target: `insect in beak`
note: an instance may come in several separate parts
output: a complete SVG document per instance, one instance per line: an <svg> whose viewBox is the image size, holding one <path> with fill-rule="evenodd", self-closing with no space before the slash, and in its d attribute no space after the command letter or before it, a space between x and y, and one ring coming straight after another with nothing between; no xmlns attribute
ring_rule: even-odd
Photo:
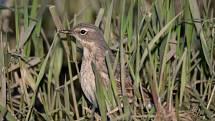
<svg viewBox="0 0 215 121"><path fill-rule="evenodd" d="M58 33L66 34L71 36L73 38L75 37L73 36L74 34L73 30L66 29L64 30L63 28L62 30L58 30ZM74 41L76 39L71 39ZM64 37L64 39L65 39L65 38Z"/></svg>
<svg viewBox="0 0 215 121"><path fill-rule="evenodd" d="M66 29L64 30L60 30L57 32L66 34L70 34L74 33L70 30Z"/></svg>

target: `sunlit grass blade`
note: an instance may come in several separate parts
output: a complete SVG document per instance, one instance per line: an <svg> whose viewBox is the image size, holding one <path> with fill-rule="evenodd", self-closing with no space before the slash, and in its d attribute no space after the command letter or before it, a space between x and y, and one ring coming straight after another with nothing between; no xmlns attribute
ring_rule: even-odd
<svg viewBox="0 0 215 121"><path fill-rule="evenodd" d="M160 80L159 87L159 94L163 94L163 92L165 89L165 84L166 80L165 82L164 78L166 74L164 73L166 68L167 62L167 53L169 48L169 44L171 32L169 32L167 39L165 43L165 45L163 55L161 58L162 58L161 63L162 61L161 66L161 68L159 76L159 82Z"/></svg>
<svg viewBox="0 0 215 121"><path fill-rule="evenodd" d="M179 106L182 106L184 93L187 81L188 81L187 72L188 72L187 69L188 65L187 67L187 55L188 57L187 53L187 49L185 47L184 55L182 59L183 61L182 67L181 78L180 91L180 95L179 100L180 98Z"/></svg>
<svg viewBox="0 0 215 121"><path fill-rule="evenodd" d="M104 8L100 8L99 12L96 19L95 23L96 27L97 25L98 27L101 22L104 14Z"/></svg>

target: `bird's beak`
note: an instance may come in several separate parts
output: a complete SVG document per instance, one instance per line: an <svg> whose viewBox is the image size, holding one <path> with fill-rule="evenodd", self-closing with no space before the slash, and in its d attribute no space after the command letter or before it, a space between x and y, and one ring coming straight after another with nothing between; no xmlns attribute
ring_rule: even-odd
<svg viewBox="0 0 215 121"><path fill-rule="evenodd" d="M73 35L73 31L71 30L60 30L57 32L61 33Z"/></svg>
<svg viewBox="0 0 215 121"><path fill-rule="evenodd" d="M66 30L61 29L63 30L58 30L58 33L66 34L72 36L70 37L74 38L74 31L73 30L65 29ZM62 34L61 37L63 40L67 40L65 35L63 36ZM76 39L71 39L74 41Z"/></svg>

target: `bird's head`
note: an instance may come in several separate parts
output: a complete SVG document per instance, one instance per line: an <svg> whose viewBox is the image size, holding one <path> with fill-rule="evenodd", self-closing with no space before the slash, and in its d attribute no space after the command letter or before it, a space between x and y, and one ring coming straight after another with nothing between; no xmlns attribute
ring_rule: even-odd
<svg viewBox="0 0 215 121"><path fill-rule="evenodd" d="M93 25L89 24L85 24L81 23L83 24L79 24L72 29L70 30L62 30L59 32L64 33L65 33L70 35L76 38L76 40L80 42L80 44L84 47L82 48L86 48L90 49L99 47L106 48L106 44L104 40L103 34L99 28Z"/></svg>

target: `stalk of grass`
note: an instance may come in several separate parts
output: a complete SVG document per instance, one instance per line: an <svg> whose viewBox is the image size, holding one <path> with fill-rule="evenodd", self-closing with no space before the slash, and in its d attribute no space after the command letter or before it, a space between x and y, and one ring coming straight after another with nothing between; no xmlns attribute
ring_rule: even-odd
<svg viewBox="0 0 215 121"><path fill-rule="evenodd" d="M181 67L183 60L184 59L186 54L185 53L187 52L184 52L177 64L174 72L171 80L173 81L169 82L168 86L169 84L168 89L169 89L168 92L169 93L168 96L168 104L171 105L172 105L172 101L173 97L172 98L173 94L174 86L176 79L176 77Z"/></svg>
<svg viewBox="0 0 215 121"><path fill-rule="evenodd" d="M114 71L111 64L110 59L108 52L105 53L105 54L107 65L108 70L110 77L109 75L111 83L111 89L107 92L111 92L109 93L113 94L110 98L112 103L111 103L115 108L115 103L117 103L117 106L120 113L122 114L121 104L120 100L118 96L119 95L117 91L117 86L116 81L114 77Z"/></svg>
<svg viewBox="0 0 215 121"><path fill-rule="evenodd" d="M19 15L18 4L16 0L14 1L15 9L15 20L16 34L16 45L19 45L19 37L20 39L19 33L20 35L19 30Z"/></svg>
<svg viewBox="0 0 215 121"><path fill-rule="evenodd" d="M70 105L69 96L70 98L69 93L68 86L65 86L64 93L65 109L65 113L66 111L67 117L64 119L68 120L72 120L72 118L70 114ZM65 82L64 84L66 84L66 79Z"/></svg>
<svg viewBox="0 0 215 121"><path fill-rule="evenodd" d="M109 8L107 11L107 16L106 20L104 33L104 37L107 43L109 44L110 40L110 36L111 22L113 7L113 0L112 0Z"/></svg>
<svg viewBox="0 0 215 121"><path fill-rule="evenodd" d="M196 89L194 89L193 92L195 96L199 102L200 106L204 112L206 114L207 118L211 120L212 118L212 113L206 108L206 104L204 103L200 97L200 96Z"/></svg>
<svg viewBox="0 0 215 121"><path fill-rule="evenodd" d="M147 101L151 99L151 94L158 91L148 91L159 84L159 94L161 101L161 105L164 106L165 111L174 110L177 119L181 121L181 112L194 112L201 115L193 116L200 120L214 120L214 111L213 107L214 103L213 99L215 90L214 85L214 44L213 11L210 11L213 1L210 0L202 2L203 8L201 9L197 3L197 0L181 1L180 8L183 11L174 17L175 9L175 1L168 0L158 1L152 1L147 12L145 7L147 1L136 0L128 1L116 1L100 1L99 3L92 1L87 4L82 4L81 9L73 11L74 7L70 7L70 2L65 2L70 9L67 10L68 15L75 14L74 18L71 21L74 25L82 21L89 23L95 19L91 16L97 16L95 24L97 27L100 23L104 23L105 38L108 42L112 37L120 40L119 49L117 52L115 61L112 66L106 57L111 83L111 87L106 90L102 89L98 92L100 112L103 120L107 120L107 108L111 109L118 104L119 112L109 115L111 120L131 120L153 120L156 112L154 107L150 108L146 107ZM69 75L70 81L64 80L64 84L60 86L60 82L59 76L66 76L61 69L62 63L62 47L53 44L60 39L55 36L54 41L44 60L41 58L42 65L37 66L33 65L28 66L22 59L26 60L30 59L30 55L36 57L43 57L48 49L43 46L43 41L40 34L42 29L44 30L43 35L47 33L46 26L53 25L50 23L44 23L47 19L52 19L57 29L63 29L66 25L69 29L70 24L67 16L63 15L64 23L63 25L54 9L50 7L52 17L46 17L46 20L42 15L47 7L47 3L52 4L51 2L35 0L32 3L27 0L16 0L13 7L6 7L1 4L1 8L10 10L15 13L14 20L10 21L15 24L15 35L2 33L2 40L6 39L10 46L9 51L11 54L11 42L16 42L16 48L22 50L24 47L24 52L15 58L17 63L9 59L9 73L4 77L9 81L3 81L1 87L2 96L5 96L5 91L8 95L6 104L9 106L0 107L1 115L5 115L5 119L12 120L23 118L29 119L42 120L39 115L45 120L83 120L89 115L90 110L87 105L84 97L77 103L73 82L78 78L78 75L72 75L73 71L79 73L77 47L80 47L76 43L72 42L72 50L67 43L63 42L64 49L66 52L67 62L76 63L74 68L68 63ZM134 104L139 104L142 107L136 107L133 103L129 104L126 97L123 97L123 109L117 96L114 75L119 59L120 61L122 82L122 91L124 90L125 66L128 57L128 65L133 81L134 91ZM34 102L36 97L39 98L45 110L45 113L34 110ZM79 115L78 105L82 106L83 113ZM21 96L13 95L17 88ZM96 112L95 119L102 119ZM73 100L74 110L71 106L70 98ZM33 89L33 97L31 92L28 92L28 88ZM24 32L22 28L22 20L24 23ZM66 38L66 36L59 34L60 37ZM91 8L91 2L96 4ZM113 107L104 107L108 104ZM33 82L35 77L38 82ZM73 97L68 97L71 92ZM120 31L116 29L120 25ZM146 96L145 91L150 94ZM72 54L72 61L69 59ZM112 23L116 28L112 28ZM5 68L4 64L0 68ZM52 73L56 71L56 76ZM39 75L36 74L39 69ZM71 85L71 91L68 89ZM110 92L107 95L105 91ZM0 98L5 101L6 98ZM194 107L198 109L193 111Z"/></svg>
<svg viewBox="0 0 215 121"><path fill-rule="evenodd" d="M56 26L58 29L62 29L63 27L62 23L61 23L56 11L54 6L52 6L49 8L53 18L55 19L52 19L56 21L54 21ZM77 103L75 94L73 82L71 82L71 88L73 96L72 98L73 100L76 114L76 118L79 119L79 115ZM69 59L70 57L70 50L67 43L65 42L63 42L64 47L66 52L67 58L67 62L71 62L70 61ZM69 74L71 81L72 79L72 72L71 65L68 63ZM65 38L65 35L61 35L62 37L64 36Z"/></svg>
<svg viewBox="0 0 215 121"><path fill-rule="evenodd" d="M73 61L75 64L76 70L79 76L79 72L80 70L78 64L78 60L77 62L78 58L79 57L77 57L79 53L77 51L77 47L78 47L77 43L76 43L73 41L71 41L72 49L72 57ZM66 22L68 27L69 26L70 26L69 23L69 21ZM76 22L75 18L76 20L76 17L72 18L75 20L73 21ZM67 20L69 19L64 19ZM69 37L68 39L70 39ZM75 24L76 23L74 23L74 24ZM70 27L69 27L69 28L70 28Z"/></svg>
<svg viewBox="0 0 215 121"><path fill-rule="evenodd" d="M160 32L156 34L156 35L150 42L148 46L149 47L149 51L151 51L154 47L156 43L159 43L160 39L159 39L163 34L164 32L168 30L171 25L182 13L183 12L180 13L176 16L162 28ZM141 58L139 69L140 70L143 66L143 64L148 53L147 49L146 51L145 49L144 52Z"/></svg>
<svg viewBox="0 0 215 121"><path fill-rule="evenodd" d="M50 95L50 86L49 85L51 84L48 83L48 90L47 94L44 94L44 96L41 96L41 103L43 104L44 108L44 114L43 114L45 119L48 120L53 121L53 119L50 111L53 109L52 106L52 105L55 101L54 95L51 100L50 98L51 96ZM52 100L54 101L49 101Z"/></svg>
<svg viewBox="0 0 215 121"><path fill-rule="evenodd" d="M34 52L35 56L39 57L43 57L44 55L43 41L40 35L41 33L41 29L43 16L39 16L41 17L39 19L37 16L39 12L39 8L38 10L39 5L39 1L37 0L33 0L31 11L30 16L33 21L35 21L36 19L37 23L33 32L32 33L31 40L32 38L33 46L35 47ZM46 7L46 2L41 2L42 7ZM40 8L43 9L45 8Z"/></svg>
<svg viewBox="0 0 215 121"><path fill-rule="evenodd" d="M106 93L105 88L102 83L100 75L98 73L96 65L94 63L90 64L92 65L92 69L93 69L95 75L96 91L95 93L97 102L98 103L99 111L100 111L102 120L105 121L107 120L107 115L106 117L107 111L106 103L105 98L105 94L106 96L105 91ZM97 107L95 107L94 108L98 107L97 106L97 104L92 104L95 106Z"/></svg>
<svg viewBox="0 0 215 121"><path fill-rule="evenodd" d="M155 105L157 111L160 112L161 110L161 106L160 99L158 91L158 86L156 80L156 75L155 68L153 62L152 56L150 52L149 55L149 63L150 71L149 73L151 77L151 81L149 81L149 84L151 88L151 90L153 101ZM149 52L149 48L147 48L148 50Z"/></svg>
<svg viewBox="0 0 215 121"><path fill-rule="evenodd" d="M4 33L0 32L0 57L1 55L0 64L0 77L1 81L0 86L1 86L0 91L1 96L0 97L1 97L0 100L1 111L0 112L0 120L3 120L4 118L4 114L5 116L7 112L6 105L6 98L7 100L6 93L7 95L6 86L6 80L7 82L6 78L7 79L5 75L6 74L5 70L6 72L5 68L6 64L5 59L6 61L5 56L5 46L3 42L3 34ZM9 116L8 114L7 116Z"/></svg>
<svg viewBox="0 0 215 121"><path fill-rule="evenodd" d="M23 48L23 46L27 43L25 42L29 41L29 37L30 38L33 31L38 21L34 21L36 20L40 20L40 19L42 16L44 12L46 7L47 2L46 0L41 2L43 3L41 7L38 11L37 14L35 12L36 16L34 19L36 19L31 21L30 21L29 25L25 31L21 36L23 36L22 38L24 39L20 40L19 44L18 45L19 49ZM34 14L34 12L31 13ZM34 15L31 16L34 17ZM36 3L35 6L37 5ZM30 51L29 49L28 51Z"/></svg>
<svg viewBox="0 0 215 121"><path fill-rule="evenodd" d="M30 119L32 112L33 106L35 102L36 95L39 87L39 85L45 73L45 69L49 58L50 56L53 52L53 47L54 49L56 45L58 38L57 40L57 35L56 35L51 46L49 51L42 65L39 73L37 77L36 84L36 86L34 90L35 90L32 97L29 109L26 117L26 121L28 121Z"/></svg>
<svg viewBox="0 0 215 121"><path fill-rule="evenodd" d="M129 7L127 18L128 24L127 28L128 38L128 46L129 50L128 48L129 52L131 52L131 45L133 32L135 32L135 30L133 28L133 18L134 20L133 14L134 10L133 12L135 1L131 1L131 3Z"/></svg>
<svg viewBox="0 0 215 121"><path fill-rule="evenodd" d="M181 108L183 101L182 103L183 96L185 89L186 84L188 80L187 73L187 66L188 68L187 63L187 57L188 57L187 53L187 49L185 48L184 52L184 56L183 57L185 58L182 58L182 62L183 60L182 65L181 79L180 88L180 95L179 100L180 100L179 105Z"/></svg>
<svg viewBox="0 0 215 121"><path fill-rule="evenodd" d="M211 75L215 73L214 72L212 69L212 63L210 59L208 58L210 57L209 54L209 50L208 46L206 42L205 36L202 30L201 23L196 22L194 23L197 30L197 33L201 34L200 35L201 44L205 59L210 70L209 72ZM194 20L200 20L201 18L200 19L200 14L197 2L196 0L189 0L189 3L192 16Z"/></svg>
<svg viewBox="0 0 215 121"><path fill-rule="evenodd" d="M29 25L29 16L28 7L29 1L27 0L23 0L24 12L24 31L26 31ZM28 57L29 56L30 56L31 42L32 41L27 41L25 46L24 47L24 55Z"/></svg>
<svg viewBox="0 0 215 121"><path fill-rule="evenodd" d="M96 25L98 27L102 20L104 13L104 8L100 8L100 9L97 16L95 23L95 27Z"/></svg>
<svg viewBox="0 0 215 121"><path fill-rule="evenodd" d="M121 9L120 22L120 44L119 48L120 52L120 76L122 91L123 109L125 115L124 120L129 120L130 116L129 117L130 112L130 108L128 100L128 97L126 96L125 81L125 58L124 56L125 54L123 46L124 33L125 33L127 26L126 21L127 23L125 16L125 11L126 3L124 0L121 5Z"/></svg>

